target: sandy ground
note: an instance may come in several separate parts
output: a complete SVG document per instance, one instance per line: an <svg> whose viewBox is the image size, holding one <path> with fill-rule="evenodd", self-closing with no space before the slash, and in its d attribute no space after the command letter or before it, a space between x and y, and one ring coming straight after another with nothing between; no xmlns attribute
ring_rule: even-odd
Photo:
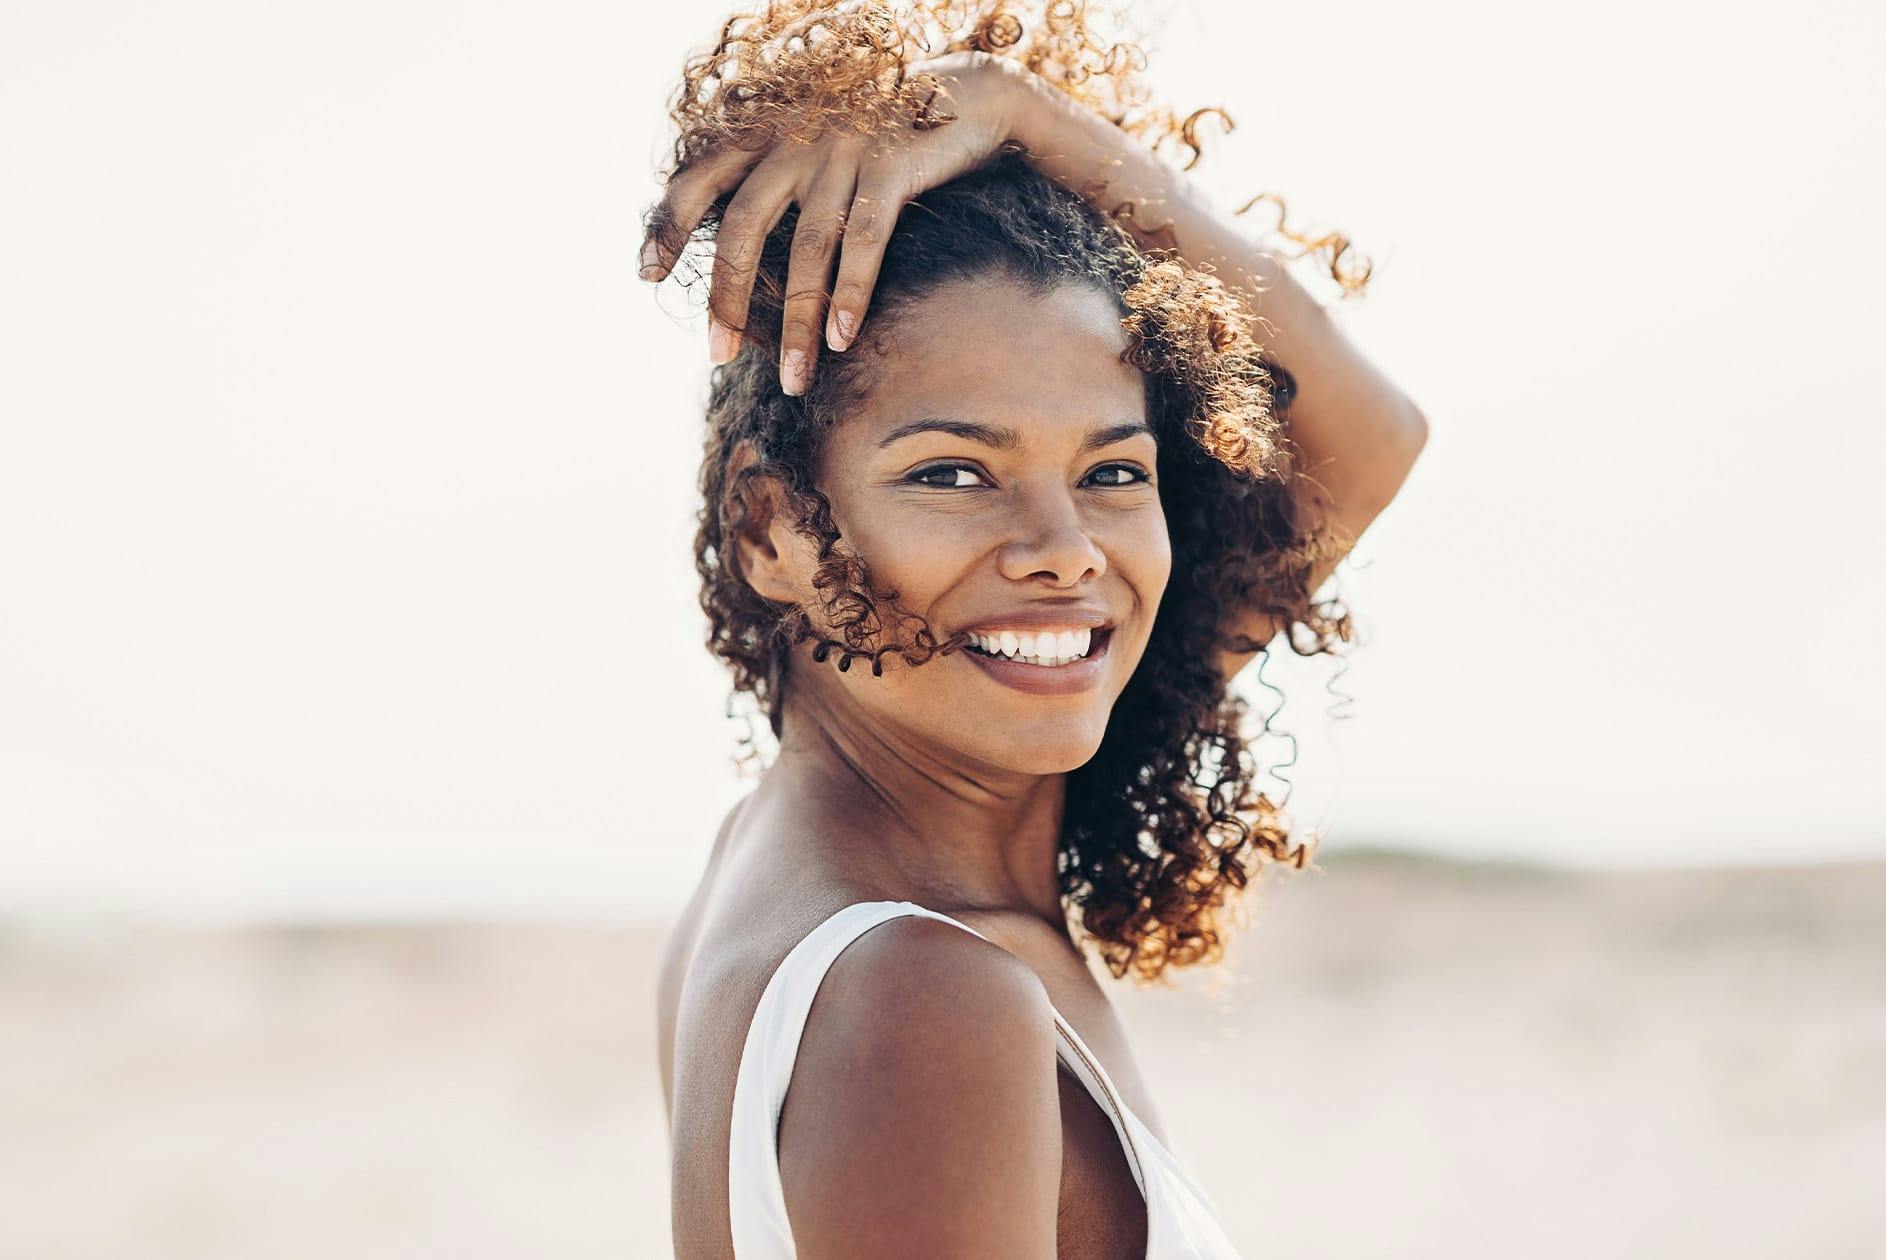
<svg viewBox="0 0 1886 1260"><path fill-rule="evenodd" d="M1177 1148L1212 1192L1249 1258L1682 1257L1853 1260L1886 1256L1886 863L1787 870L1574 875L1330 854L1319 871L1281 874L1265 885L1227 965L1163 991L1114 988ZM654 1055L650 975L664 926L281 927L219 932L45 923L9 926L0 944L0 1257L105 1257L658 1257L669 1251L664 1126Z"/></svg>

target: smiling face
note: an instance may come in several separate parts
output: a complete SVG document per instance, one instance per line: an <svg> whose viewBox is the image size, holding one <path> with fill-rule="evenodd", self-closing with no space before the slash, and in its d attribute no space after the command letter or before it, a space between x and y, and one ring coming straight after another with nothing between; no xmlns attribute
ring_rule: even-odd
<svg viewBox="0 0 1886 1260"><path fill-rule="evenodd" d="M869 565L878 587L927 620L940 641L968 629L999 651L1032 650L1040 664L959 650L914 667L887 656L882 676L812 662L805 644L790 662L791 687L817 687L828 709L891 736L902 734L950 760L1035 774L1064 772L1083 764L1098 750L1112 708L1144 652L1171 570L1170 543L1157 485L1157 446L1148 422L1144 376L1119 358L1127 343L1115 302L1096 286L1064 285L1038 297L1007 276L952 283L898 312L889 355L873 363L871 392L828 435L817 476L842 537ZM777 522L769 532L777 550L742 548L743 569L761 593L813 606L809 543Z"/></svg>

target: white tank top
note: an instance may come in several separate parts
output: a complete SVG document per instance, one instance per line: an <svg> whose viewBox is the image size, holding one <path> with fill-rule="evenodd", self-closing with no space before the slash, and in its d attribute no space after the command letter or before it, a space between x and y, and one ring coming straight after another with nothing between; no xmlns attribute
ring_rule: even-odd
<svg viewBox="0 0 1886 1260"><path fill-rule="evenodd" d="M873 901L843 907L803 938L783 959L762 994L745 1041L733 1099L729 1162L729 1211L736 1260L795 1260L796 1250L790 1231L777 1159L777 1129L802 1033L813 999L830 965L850 943L872 926L900 916L917 915L950 923L982 937L966 924L908 901ZM1128 1108L1101 1064L1057 1009L1055 1014L1057 1058L1077 1077L1112 1120L1146 1204L1148 1220L1147 1260L1240 1260L1217 1218L1216 1206L1179 1161Z"/></svg>

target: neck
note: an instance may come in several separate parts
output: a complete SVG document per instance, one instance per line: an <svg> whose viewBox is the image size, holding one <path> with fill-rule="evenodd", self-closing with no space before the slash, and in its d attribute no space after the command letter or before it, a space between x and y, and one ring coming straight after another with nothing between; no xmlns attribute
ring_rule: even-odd
<svg viewBox="0 0 1886 1260"><path fill-rule="evenodd" d="M813 826L792 828L785 843L806 845L834 859L845 875L887 890L888 898L913 900L928 907L1020 912L1042 919L1060 933L1066 929L1056 872L1067 776L1018 772L981 762L885 723L847 703L841 688L812 685L784 688L779 753L760 790L792 800L794 816L812 820Z"/></svg>

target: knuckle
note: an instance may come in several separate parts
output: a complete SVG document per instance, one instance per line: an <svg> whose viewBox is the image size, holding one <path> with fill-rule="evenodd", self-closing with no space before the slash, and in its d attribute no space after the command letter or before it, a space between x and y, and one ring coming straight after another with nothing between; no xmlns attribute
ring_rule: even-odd
<svg viewBox="0 0 1886 1260"><path fill-rule="evenodd" d="M815 287L805 287L787 294L781 310L782 326L788 326L796 322L814 326L820 317L823 294Z"/></svg>
<svg viewBox="0 0 1886 1260"><path fill-rule="evenodd" d="M723 231L744 236L760 234L770 218L765 200L753 188L744 188L727 205L720 218Z"/></svg>
<svg viewBox="0 0 1886 1260"><path fill-rule="evenodd" d="M818 341L819 329L814 322L805 318L788 315L782 323L782 344L804 348L814 345Z"/></svg>
<svg viewBox="0 0 1886 1260"><path fill-rule="evenodd" d="M796 233L792 247L792 253L795 258L810 261L817 261L829 256L835 244L835 233L828 224L801 224Z"/></svg>
<svg viewBox="0 0 1886 1260"><path fill-rule="evenodd" d="M853 206L846 235L848 240L856 239L868 245L875 245L881 242L889 226L894 223L902 206L902 198L887 192L859 196Z"/></svg>
<svg viewBox="0 0 1886 1260"><path fill-rule="evenodd" d="M846 232L846 240L870 246L878 244L881 234L879 213L874 209L866 209L861 212L854 213Z"/></svg>
<svg viewBox="0 0 1886 1260"><path fill-rule="evenodd" d="M804 164L804 152L802 146L776 143L763 152L747 176L750 181L769 182L782 181L791 183L794 173Z"/></svg>

